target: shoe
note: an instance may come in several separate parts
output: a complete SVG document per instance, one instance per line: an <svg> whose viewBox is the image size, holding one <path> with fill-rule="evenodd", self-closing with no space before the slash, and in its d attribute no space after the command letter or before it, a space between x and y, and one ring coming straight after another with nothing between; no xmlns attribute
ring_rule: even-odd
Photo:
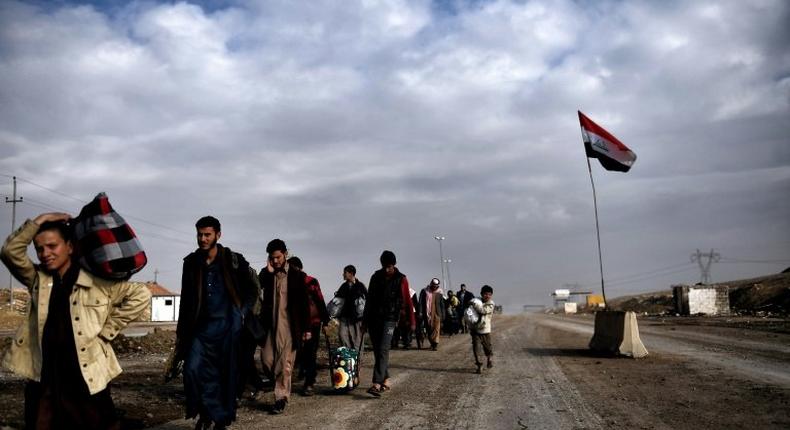
<svg viewBox="0 0 790 430"><path fill-rule="evenodd" d="M482 365L483 364L479 363L477 365L476 363L476 368L475 373L477 374L481 374L482 372Z"/></svg>
<svg viewBox="0 0 790 430"><path fill-rule="evenodd" d="M493 367L493 363L491 359L489 358L487 361L487 365L485 366L489 369L491 369Z"/></svg>
<svg viewBox="0 0 790 430"><path fill-rule="evenodd" d="M367 390L367 393L374 397L381 397L381 392L382 392L380 388L374 385Z"/></svg>
<svg viewBox="0 0 790 430"><path fill-rule="evenodd" d="M311 385L304 387L302 393L303 396L309 397L314 395L314 387Z"/></svg>
<svg viewBox="0 0 790 430"><path fill-rule="evenodd" d="M194 428L194 430L209 430L211 426L212 422L210 419L202 418L203 417L199 418Z"/></svg>
<svg viewBox="0 0 790 430"><path fill-rule="evenodd" d="M280 400L276 400L271 411L271 413L277 415L277 414L281 414L284 412L287 405L287 400L285 399L278 399Z"/></svg>
<svg viewBox="0 0 790 430"><path fill-rule="evenodd" d="M437 349L438 345L435 344L431 346L431 351L437 351Z"/></svg>

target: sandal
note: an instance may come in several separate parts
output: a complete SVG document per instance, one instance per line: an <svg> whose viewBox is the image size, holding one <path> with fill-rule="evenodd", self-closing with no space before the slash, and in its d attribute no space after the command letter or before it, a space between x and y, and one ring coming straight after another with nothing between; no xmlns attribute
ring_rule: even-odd
<svg viewBox="0 0 790 430"><path fill-rule="evenodd" d="M374 397L381 397L381 394L382 390L374 385L375 386L371 386L366 392Z"/></svg>

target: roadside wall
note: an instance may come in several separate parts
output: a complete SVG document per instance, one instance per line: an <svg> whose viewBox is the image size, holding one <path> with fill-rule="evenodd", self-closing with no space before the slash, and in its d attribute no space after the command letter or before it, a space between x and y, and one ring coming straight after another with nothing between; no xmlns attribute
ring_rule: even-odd
<svg viewBox="0 0 790 430"><path fill-rule="evenodd" d="M687 286L685 285L672 286L676 312L682 315L694 315L698 314L711 315L726 315L730 314L729 289L727 286L718 285L714 286L704 285Z"/></svg>

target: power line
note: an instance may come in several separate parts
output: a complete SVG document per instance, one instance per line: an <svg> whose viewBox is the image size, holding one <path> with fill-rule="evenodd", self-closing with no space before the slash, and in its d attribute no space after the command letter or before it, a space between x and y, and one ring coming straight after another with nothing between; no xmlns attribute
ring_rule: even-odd
<svg viewBox="0 0 790 430"><path fill-rule="evenodd" d="M42 202L35 199L33 199L29 198L25 200L25 203L30 204L34 206L39 207L44 209L61 211L62 212L70 212L70 210L66 209L46 203L47 202Z"/></svg>
<svg viewBox="0 0 790 430"><path fill-rule="evenodd" d="M47 187L28 180L21 178L17 178L21 181L40 188L53 193L79 202L83 205L87 203L84 199L81 199Z"/></svg>
<svg viewBox="0 0 790 430"><path fill-rule="evenodd" d="M668 272L660 273L652 275L639 278L635 278L627 281L616 282L612 282L611 285L625 285L643 281L647 280L661 277L674 274L685 272L694 269L690 266L684 268Z"/></svg>
<svg viewBox="0 0 790 430"><path fill-rule="evenodd" d="M636 278L655 273L690 265L693 263L687 262L677 264L656 269L649 271L631 275L627 275L622 277L616 278L611 278L610 281L615 282L623 281L628 280L631 278Z"/></svg>
<svg viewBox="0 0 790 430"><path fill-rule="evenodd" d="M613 285L623 285L673 274L683 272L691 269L692 263L690 262L685 262L656 269L609 279L606 283ZM586 283L578 286L588 288L594 287L593 283ZM679 270L671 270L680 268Z"/></svg>
<svg viewBox="0 0 790 430"><path fill-rule="evenodd" d="M23 178L17 178L18 180L42 189L49 192L78 202L82 205L84 205L88 202L79 198L45 186ZM188 233L168 226L131 215L127 213L123 216L149 225L178 233L182 235L192 235L192 233ZM39 207L45 206L49 208L65 212L69 212L69 210L64 209L38 201ZM0 176L11 178L14 176L4 174L0 174Z"/></svg>
<svg viewBox="0 0 790 430"><path fill-rule="evenodd" d="M176 238L163 235L157 233L153 233L142 229L135 228L134 230L142 237L148 237L162 239L167 241L176 242L183 244L193 245L193 242L180 238Z"/></svg>
<svg viewBox="0 0 790 430"><path fill-rule="evenodd" d="M722 257L719 262L726 263L789 263L790 259L766 260L739 259L735 258L730 258Z"/></svg>

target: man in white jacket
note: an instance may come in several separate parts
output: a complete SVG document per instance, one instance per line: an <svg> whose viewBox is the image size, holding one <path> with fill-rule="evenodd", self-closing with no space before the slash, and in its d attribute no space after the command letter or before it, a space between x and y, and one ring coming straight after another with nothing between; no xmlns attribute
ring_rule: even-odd
<svg viewBox="0 0 790 430"><path fill-rule="evenodd" d="M490 335L492 326L491 322L495 304L492 299L493 295L493 288L488 285L484 285L481 289L481 298L472 300L471 304L480 316L478 323L474 326L470 327L470 332L472 339L473 351L477 374L482 374L482 363L479 350L481 345L484 353L487 359L487 363L486 367L489 369L493 367L493 350Z"/></svg>

